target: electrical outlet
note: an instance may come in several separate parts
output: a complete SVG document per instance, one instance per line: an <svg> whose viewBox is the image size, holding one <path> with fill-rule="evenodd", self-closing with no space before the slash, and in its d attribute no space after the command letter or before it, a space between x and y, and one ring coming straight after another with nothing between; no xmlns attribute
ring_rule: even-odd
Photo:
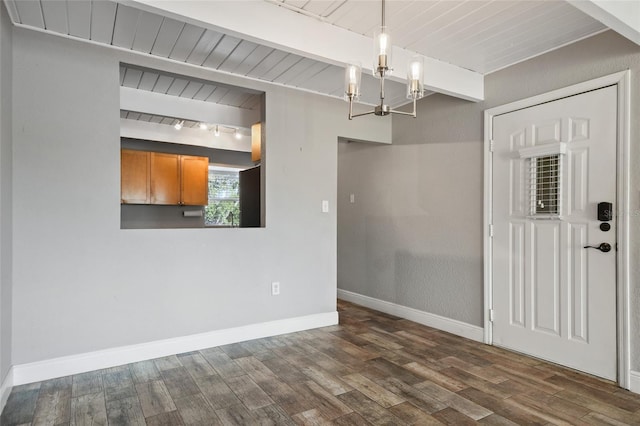
<svg viewBox="0 0 640 426"><path fill-rule="evenodd" d="M280 294L280 283L278 282L272 282L271 285L271 294L274 296L276 296Z"/></svg>
<svg viewBox="0 0 640 426"><path fill-rule="evenodd" d="M350 203L355 203L355 194L351 193L353 194L350 194Z"/></svg>
<svg viewBox="0 0 640 426"><path fill-rule="evenodd" d="M327 200L323 200L322 203L322 207L321 209L323 213L328 213L329 211L329 201Z"/></svg>

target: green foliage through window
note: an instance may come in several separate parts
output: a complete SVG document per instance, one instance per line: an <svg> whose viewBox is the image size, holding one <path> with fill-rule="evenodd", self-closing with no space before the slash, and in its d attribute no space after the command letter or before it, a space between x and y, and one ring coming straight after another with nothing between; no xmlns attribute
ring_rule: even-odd
<svg viewBox="0 0 640 426"><path fill-rule="evenodd" d="M209 203L205 208L205 224L208 226L238 226L239 220L239 181L238 172L234 171L228 171L210 170L208 187L209 193Z"/></svg>

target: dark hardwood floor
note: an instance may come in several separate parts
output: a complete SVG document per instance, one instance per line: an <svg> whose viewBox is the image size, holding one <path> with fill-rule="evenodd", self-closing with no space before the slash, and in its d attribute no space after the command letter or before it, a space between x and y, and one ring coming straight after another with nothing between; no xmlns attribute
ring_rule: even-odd
<svg viewBox="0 0 640 426"><path fill-rule="evenodd" d="M1 418L2 425L285 425L298 424L321 425L423 425L436 424L547 425L640 425L640 396L621 389L612 383L538 360L468 340L411 322L340 301L340 325L214 348L21 386L14 388Z"/></svg>

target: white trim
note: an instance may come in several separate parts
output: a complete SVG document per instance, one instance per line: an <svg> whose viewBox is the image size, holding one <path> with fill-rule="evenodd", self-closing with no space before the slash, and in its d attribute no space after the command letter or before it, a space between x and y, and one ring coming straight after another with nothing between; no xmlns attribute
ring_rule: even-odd
<svg viewBox="0 0 640 426"><path fill-rule="evenodd" d="M0 387L0 414L3 411L12 389L14 385L13 378L13 367L11 367L7 373Z"/></svg>
<svg viewBox="0 0 640 426"><path fill-rule="evenodd" d="M489 115L489 111L484 111L484 118L484 191L483 198L484 202L483 211L483 257L484 261L483 265L484 297L484 333L483 340L485 344L492 344L493 338L492 327L493 311L492 285L493 247L493 217L492 204L493 194L492 187L493 165L493 117Z"/></svg>
<svg viewBox="0 0 640 426"><path fill-rule="evenodd" d="M547 156L551 155L566 154L566 143L562 142L557 143L552 143L536 146L531 147L523 148L518 151L520 158L529 158Z"/></svg>
<svg viewBox="0 0 640 426"><path fill-rule="evenodd" d="M609 28L640 46L640 4L636 1L584 0L568 0L568 2L582 12L605 25Z"/></svg>
<svg viewBox="0 0 640 426"><path fill-rule="evenodd" d="M493 120L495 116L609 86L616 85L618 93L617 151L618 155L617 173L618 179L617 195L618 229L617 285L618 365L618 383L622 388L630 389L631 374L630 369L630 311L629 288L630 282L629 243L630 229L629 225L630 169L630 72L627 70L536 96L486 110L484 114L484 173L484 263L485 313L493 308L492 293L493 288L492 275L492 240L488 230L492 222L492 157L491 146L493 133ZM485 343L492 344L493 340L491 323L485 314Z"/></svg>
<svg viewBox="0 0 640 426"><path fill-rule="evenodd" d="M483 328L463 322L416 309L374 298L345 290L338 289L337 292L339 299L354 303L392 315L406 319L434 328L476 341L482 342L483 338Z"/></svg>
<svg viewBox="0 0 640 426"><path fill-rule="evenodd" d="M640 394L640 372L631 370L629 372L629 390L632 392Z"/></svg>
<svg viewBox="0 0 640 426"><path fill-rule="evenodd" d="M101 369L191 351L233 343L338 324L338 312L333 312L323 313L238 327L140 344L121 347L45 360L26 364L17 365L13 366L13 385L19 385Z"/></svg>
<svg viewBox="0 0 640 426"><path fill-rule="evenodd" d="M621 387L630 389L631 356L630 333L631 324L630 307L630 229L630 135L630 126L631 120L630 109L630 71L625 71L620 77L617 83L618 95L618 130L617 151L618 155L617 166L617 210L618 214L617 233L617 279L618 297L617 301L618 335L618 381Z"/></svg>

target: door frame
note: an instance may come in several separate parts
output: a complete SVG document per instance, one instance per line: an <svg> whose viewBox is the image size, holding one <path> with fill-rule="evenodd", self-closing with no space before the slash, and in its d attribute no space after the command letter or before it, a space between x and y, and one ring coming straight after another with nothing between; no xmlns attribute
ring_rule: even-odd
<svg viewBox="0 0 640 426"><path fill-rule="evenodd" d="M485 110L484 115L484 214L483 222L484 265L484 343L493 345L492 321L493 295L493 245L492 236L493 214L492 208L493 200L492 186L493 182L493 161L492 154L493 120L495 116L572 96L610 86L617 86L617 163L616 167L617 189L616 211L618 216L616 265L617 275L616 283L617 293L616 297L617 307L616 317L617 333L617 374L619 387L630 389L630 322L629 289L630 281L629 242L630 152L630 71L626 70L535 96Z"/></svg>

